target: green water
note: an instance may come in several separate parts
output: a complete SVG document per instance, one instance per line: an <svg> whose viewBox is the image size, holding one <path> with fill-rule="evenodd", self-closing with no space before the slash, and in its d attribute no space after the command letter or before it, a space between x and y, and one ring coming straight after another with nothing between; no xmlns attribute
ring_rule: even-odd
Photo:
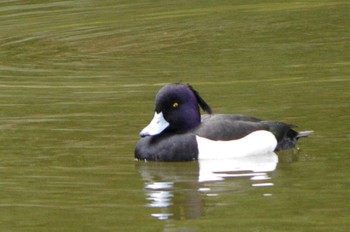
<svg viewBox="0 0 350 232"><path fill-rule="evenodd" d="M133 3L126 1L1 1L0 7L0 231L350 231L350 177L349 172L350 128L350 36L349 21L350 3L344 0L334 1L140 1ZM133 151L139 132L151 120L154 96L163 83L183 82L192 84L217 113L239 113L298 125L300 130L315 130L314 136L299 142L299 154L279 154L280 160L276 167L260 176L245 176L240 172L223 180L198 182L199 169L204 167L197 163L161 164L134 162Z"/></svg>

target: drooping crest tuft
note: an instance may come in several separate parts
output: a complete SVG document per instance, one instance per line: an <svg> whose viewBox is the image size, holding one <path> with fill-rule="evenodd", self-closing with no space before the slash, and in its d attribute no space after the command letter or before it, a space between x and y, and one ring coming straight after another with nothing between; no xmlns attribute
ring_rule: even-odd
<svg viewBox="0 0 350 232"><path fill-rule="evenodd" d="M199 94L191 85L187 84L187 85L194 94L197 100L199 105L203 110L209 114L212 114L212 111L210 107L203 99Z"/></svg>

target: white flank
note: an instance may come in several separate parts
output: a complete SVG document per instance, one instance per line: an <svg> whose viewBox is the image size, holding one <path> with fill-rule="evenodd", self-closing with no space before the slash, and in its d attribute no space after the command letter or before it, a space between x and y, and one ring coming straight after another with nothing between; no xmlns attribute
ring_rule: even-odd
<svg viewBox="0 0 350 232"><path fill-rule="evenodd" d="M148 126L146 127L140 132L140 136L149 136L156 135L160 133L166 128L169 126L169 122L166 121L163 116L162 112L158 113L156 111L152 120Z"/></svg>
<svg viewBox="0 0 350 232"><path fill-rule="evenodd" d="M235 140L231 141L215 141L198 136L196 136L198 147L199 153L198 158L199 160L208 159L226 159L240 157L262 154L271 153L273 152L277 145L277 141L275 137L271 132L263 130L258 130L260 131L255 131L240 139Z"/></svg>

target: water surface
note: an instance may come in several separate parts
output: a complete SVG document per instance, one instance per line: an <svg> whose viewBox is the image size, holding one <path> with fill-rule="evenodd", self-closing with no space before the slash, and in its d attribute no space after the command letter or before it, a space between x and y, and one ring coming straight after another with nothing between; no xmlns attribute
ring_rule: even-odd
<svg viewBox="0 0 350 232"><path fill-rule="evenodd" d="M350 227L349 149L350 49L349 15L350 5L347 0L333 1L228 1L199 3L190 1L170 2L84 1L4 1L0 3L0 189L0 231L214 231L291 231L348 231ZM231 170L221 170L226 165L195 162L183 163L147 163L133 161L133 151L139 132L152 117L154 95L163 84L172 82L191 83L211 106L216 113L241 113L265 119L282 121L297 125L299 130L315 130L314 136L300 141L298 154L294 151L248 160L235 160Z"/></svg>

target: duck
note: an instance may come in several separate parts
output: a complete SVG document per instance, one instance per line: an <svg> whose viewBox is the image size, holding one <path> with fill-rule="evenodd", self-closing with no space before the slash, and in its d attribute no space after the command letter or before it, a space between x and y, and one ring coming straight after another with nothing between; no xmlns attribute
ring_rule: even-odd
<svg viewBox="0 0 350 232"><path fill-rule="evenodd" d="M155 105L153 118L149 124L139 132L140 138L135 147L134 156L136 160L171 162L216 159L225 159L271 153L284 150L295 148L299 138L307 137L313 133L313 131L303 131L299 132L293 129L295 126L286 123L274 121L267 121L252 117L240 114L213 114L211 108L195 89L189 84L174 83L166 85L160 89L155 98ZM201 115L200 108L208 114Z"/></svg>

